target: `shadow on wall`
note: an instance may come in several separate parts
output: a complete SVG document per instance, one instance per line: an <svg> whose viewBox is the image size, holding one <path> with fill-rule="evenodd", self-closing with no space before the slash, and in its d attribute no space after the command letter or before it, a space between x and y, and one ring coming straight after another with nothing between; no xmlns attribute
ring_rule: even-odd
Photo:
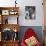
<svg viewBox="0 0 46 46"><path fill-rule="evenodd" d="M40 42L43 43L43 32L42 34L43 30L42 32L42 26L21 26L20 28L19 37L20 41L21 41L24 35L25 31L29 28L31 28L35 31Z"/></svg>

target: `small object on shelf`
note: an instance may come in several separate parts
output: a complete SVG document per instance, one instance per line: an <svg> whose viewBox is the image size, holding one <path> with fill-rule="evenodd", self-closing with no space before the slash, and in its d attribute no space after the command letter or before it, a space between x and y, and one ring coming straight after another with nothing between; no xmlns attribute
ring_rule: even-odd
<svg viewBox="0 0 46 46"><path fill-rule="evenodd" d="M11 30L7 28L3 30L2 35L2 39L3 41L7 41L12 40L12 32L11 31L13 30Z"/></svg>
<svg viewBox="0 0 46 46"><path fill-rule="evenodd" d="M19 12L14 11L10 11L10 15L15 15Z"/></svg>
<svg viewBox="0 0 46 46"><path fill-rule="evenodd" d="M12 11L10 11L10 14L14 14L14 12Z"/></svg>
<svg viewBox="0 0 46 46"><path fill-rule="evenodd" d="M16 1L18 0L15 0L15 8L17 3Z"/></svg>
<svg viewBox="0 0 46 46"><path fill-rule="evenodd" d="M19 12L14 12L14 14L17 14Z"/></svg>
<svg viewBox="0 0 46 46"><path fill-rule="evenodd" d="M14 33L14 38L13 36L15 42L16 38L15 40L16 36L16 33Z"/></svg>
<svg viewBox="0 0 46 46"><path fill-rule="evenodd" d="M18 32L15 32L13 37L13 41L19 40L18 37Z"/></svg>
<svg viewBox="0 0 46 46"><path fill-rule="evenodd" d="M5 19L5 24L8 24L8 19L9 18Z"/></svg>
<svg viewBox="0 0 46 46"><path fill-rule="evenodd" d="M9 13L10 15L14 15L14 10L13 9L9 11Z"/></svg>
<svg viewBox="0 0 46 46"><path fill-rule="evenodd" d="M15 27L14 32L17 32L16 28Z"/></svg>
<svg viewBox="0 0 46 46"><path fill-rule="evenodd" d="M2 10L2 15L9 15L9 10Z"/></svg>
<svg viewBox="0 0 46 46"><path fill-rule="evenodd" d="M13 9L9 11L9 14L11 15L15 15L19 12L17 10Z"/></svg>

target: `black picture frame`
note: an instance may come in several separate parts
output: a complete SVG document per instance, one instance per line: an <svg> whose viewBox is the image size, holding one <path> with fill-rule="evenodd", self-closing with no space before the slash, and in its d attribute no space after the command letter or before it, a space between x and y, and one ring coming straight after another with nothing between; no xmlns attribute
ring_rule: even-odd
<svg viewBox="0 0 46 46"><path fill-rule="evenodd" d="M26 12L25 19L27 20L31 20L34 19L32 20L36 19L36 7L34 6L25 6L25 14Z"/></svg>

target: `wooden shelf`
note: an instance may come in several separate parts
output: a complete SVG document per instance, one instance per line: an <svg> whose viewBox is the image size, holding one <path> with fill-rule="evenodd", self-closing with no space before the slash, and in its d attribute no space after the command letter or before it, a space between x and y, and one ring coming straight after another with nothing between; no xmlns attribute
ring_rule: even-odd
<svg viewBox="0 0 46 46"><path fill-rule="evenodd" d="M1 42L0 46L1 45L6 46L18 46L18 41L6 41L4 42L5 41Z"/></svg>
<svg viewBox="0 0 46 46"><path fill-rule="evenodd" d="M13 30L14 31L14 34L16 32L18 33L19 30L20 28L19 24L18 24L18 17L19 17L19 7L0 7L0 17L2 18L0 20L1 20L1 24L0 24L0 32L2 33L4 29L8 28L8 29L12 29L10 31ZM4 39L2 39L3 37L1 37L0 46L18 46L18 42L20 41L17 39L17 41L15 40L14 42L13 39L8 41L4 41ZM8 22L7 16L14 16L15 17L17 16L17 24L10 24ZM11 13L9 12L13 12L14 14ZM14 38L15 36L13 37ZM2 34L1 35L2 36ZM2 11L3 11L3 12ZM17 13L16 12L17 12ZM16 13L16 14L15 14ZM6 19L5 18L6 18ZM16 21L15 22L16 22ZM15 30L16 29L16 30ZM3 35L4 35L4 34ZM13 35L13 34L12 34ZM16 35L17 35L17 34ZM17 37L17 36L16 36Z"/></svg>
<svg viewBox="0 0 46 46"><path fill-rule="evenodd" d="M16 17L17 15L17 22L15 23L19 24L18 23L19 12L19 7L0 7L0 11L1 19L1 24L2 24L6 23L7 20L7 22L7 24L9 19L7 17L12 16ZM9 12L18 12L16 14L12 14ZM8 10L8 11L7 12L7 10ZM6 19L5 18L6 16Z"/></svg>
<svg viewBox="0 0 46 46"><path fill-rule="evenodd" d="M20 27L17 23L16 25L14 24L2 24L0 25L1 27L1 31L6 28L9 28L13 30L13 32L15 28L18 32L19 31Z"/></svg>
<svg viewBox="0 0 46 46"><path fill-rule="evenodd" d="M0 10L8 10L6 9L10 10L8 9L12 10L13 9L18 10L20 8L18 7L0 7Z"/></svg>
<svg viewBox="0 0 46 46"><path fill-rule="evenodd" d="M9 43L15 42L19 42L19 40L14 40L16 41L9 40L11 41L3 41L4 42L6 43L11 42ZM2 42L2 41L1 41L1 42Z"/></svg>

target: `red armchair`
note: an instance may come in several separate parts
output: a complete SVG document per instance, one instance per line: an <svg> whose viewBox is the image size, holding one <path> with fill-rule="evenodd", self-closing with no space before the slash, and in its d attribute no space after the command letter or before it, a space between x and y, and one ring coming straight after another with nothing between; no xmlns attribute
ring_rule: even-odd
<svg viewBox="0 0 46 46"><path fill-rule="evenodd" d="M31 38L32 36L35 37L37 42L34 46L41 46L40 42L38 41L36 37L37 37L36 33L33 31L34 30L30 28L26 30L28 31L25 32L24 38L23 36L21 44L23 46L27 46L26 42L24 41L27 39ZM31 45L30 44L30 46L31 46Z"/></svg>

